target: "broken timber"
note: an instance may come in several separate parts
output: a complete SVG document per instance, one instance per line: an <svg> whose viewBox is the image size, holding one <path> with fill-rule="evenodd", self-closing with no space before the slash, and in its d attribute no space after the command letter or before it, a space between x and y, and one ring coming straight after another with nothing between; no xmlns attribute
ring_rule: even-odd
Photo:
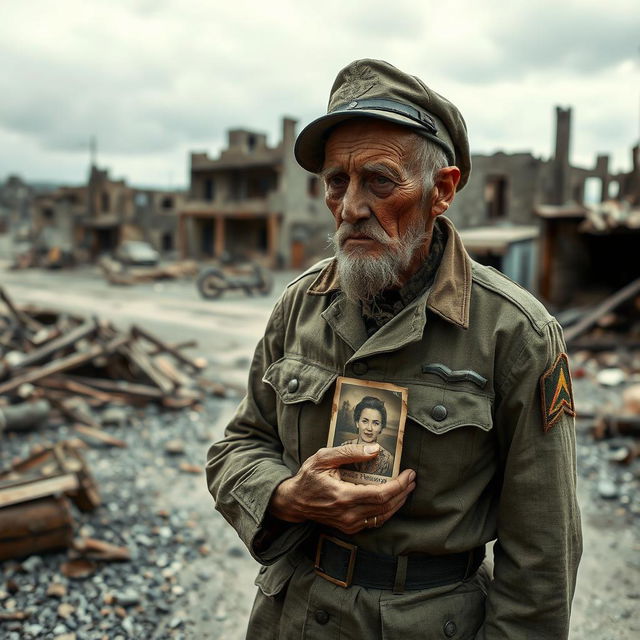
<svg viewBox="0 0 640 640"><path fill-rule="evenodd" d="M611 311L627 300L640 293L640 277L627 285L606 299L574 325L567 328L564 332L565 341L568 345L575 340L580 335L592 327L602 316Z"/></svg>

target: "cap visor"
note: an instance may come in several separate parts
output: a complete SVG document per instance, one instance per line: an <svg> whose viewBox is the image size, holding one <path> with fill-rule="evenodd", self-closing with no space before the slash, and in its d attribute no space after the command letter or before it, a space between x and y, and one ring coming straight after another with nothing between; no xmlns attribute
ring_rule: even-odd
<svg viewBox="0 0 640 640"><path fill-rule="evenodd" d="M331 130L341 123L354 118L373 118L390 122L419 131L423 129L418 123L400 114L370 109L351 109L337 111L324 115L308 124L298 135L294 148L294 154L297 161L304 169L313 173L321 172L324 162L324 147Z"/></svg>

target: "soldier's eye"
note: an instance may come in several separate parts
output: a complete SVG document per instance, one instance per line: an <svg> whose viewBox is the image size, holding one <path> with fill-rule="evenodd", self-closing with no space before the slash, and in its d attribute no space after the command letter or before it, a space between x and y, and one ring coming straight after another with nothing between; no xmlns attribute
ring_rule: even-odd
<svg viewBox="0 0 640 640"><path fill-rule="evenodd" d="M346 187L348 181L347 177L341 174L337 174L328 177L326 183L329 188L334 189L340 189Z"/></svg>

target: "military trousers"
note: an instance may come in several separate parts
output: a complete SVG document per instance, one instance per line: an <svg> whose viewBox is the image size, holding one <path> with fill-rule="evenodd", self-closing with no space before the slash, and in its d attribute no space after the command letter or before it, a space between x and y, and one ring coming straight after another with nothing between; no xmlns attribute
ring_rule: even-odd
<svg viewBox="0 0 640 640"><path fill-rule="evenodd" d="M290 558L284 557L271 567L262 567L256 581L259 588L252 611L246 638L252 640L409 640L415 638L426 640L446 639L463 640L473 639L485 620L485 600L490 579L486 566L482 565L477 572L466 580L430 589L406 591L396 595L390 590L371 589L354 585L344 588L334 584L315 574L312 561L305 557Z"/></svg>

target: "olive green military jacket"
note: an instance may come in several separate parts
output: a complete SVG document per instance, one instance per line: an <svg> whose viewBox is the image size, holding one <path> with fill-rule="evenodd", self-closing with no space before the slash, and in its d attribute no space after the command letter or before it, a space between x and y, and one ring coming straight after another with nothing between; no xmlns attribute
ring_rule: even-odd
<svg viewBox="0 0 640 640"><path fill-rule="evenodd" d="M443 554L465 551L497 539L494 549L494 580L490 583L480 622L460 614L454 637L443 633L441 613L431 616L416 595L409 592L410 603L354 586L346 590L315 577L333 590L357 593L356 607L379 606L381 618L376 624L384 638L475 637L479 640L566 639L576 574L581 551L580 517L576 499L574 422L567 401L550 422L540 384L565 348L559 325L532 296L498 272L471 261L450 221L438 218L449 236L433 286L368 339L358 306L347 301L339 289L333 260L320 263L292 283L277 302L251 365L248 392L227 429L224 439L210 447L206 475L217 507L264 568L257 581L264 597L282 594L300 562L296 548L314 524L293 525L265 549L256 550L271 496L278 484L295 473L304 460L326 444L337 375L392 383L408 388L408 411L401 467L417 470L416 488L399 511L379 529L367 529L352 537L355 544L368 550L394 555L418 553ZM345 612L314 632L311 612L300 611L302 633L293 621L259 636L266 638L360 637L357 629L340 629ZM416 636L416 624L425 629Z"/></svg>

